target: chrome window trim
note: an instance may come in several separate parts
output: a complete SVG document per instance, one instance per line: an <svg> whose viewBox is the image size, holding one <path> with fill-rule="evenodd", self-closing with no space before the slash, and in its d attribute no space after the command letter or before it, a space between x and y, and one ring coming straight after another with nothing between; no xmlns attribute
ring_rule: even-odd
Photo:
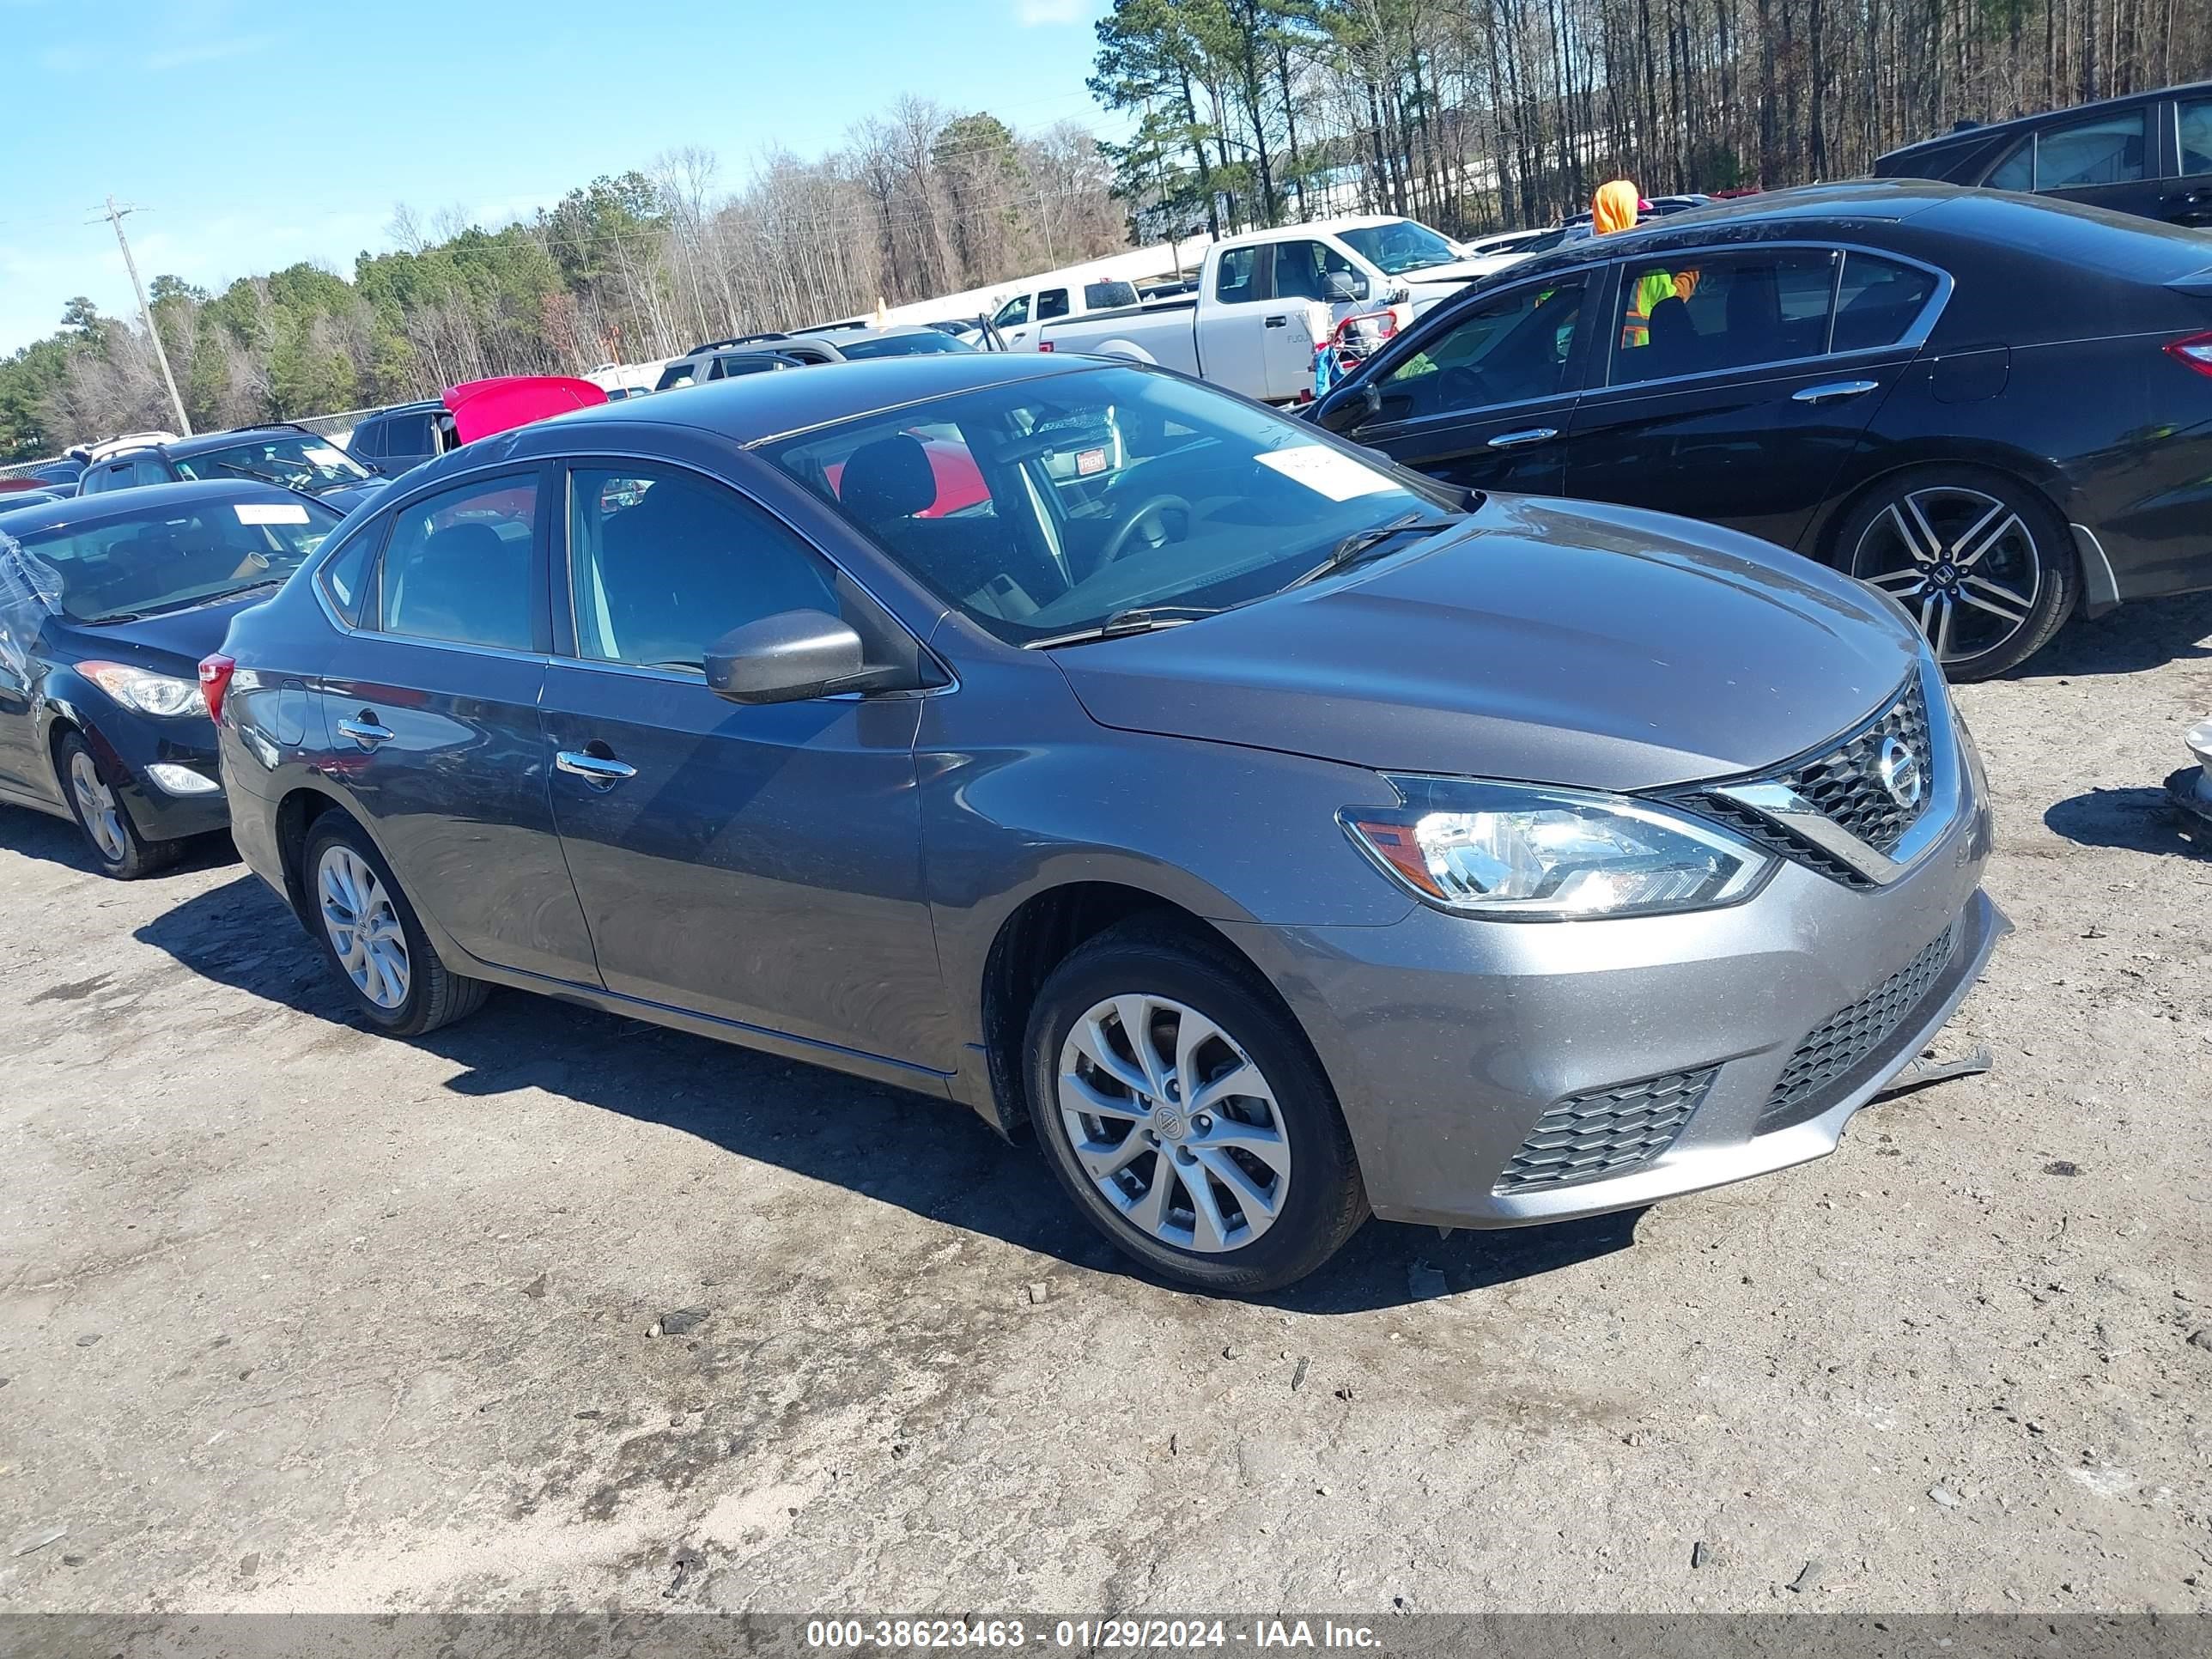
<svg viewBox="0 0 2212 1659"><path fill-rule="evenodd" d="M1684 248L1662 253L1625 257L1616 261L1620 278L1612 296L1616 305L1626 291L1626 273L1638 264L1658 260L1808 249L1841 256L1832 280L1828 337L1832 341L1837 306L1835 301L1849 257L1854 253L1922 270L1936 278L1936 288L1914 323L1894 342L1883 345L1742 365L1616 385L1609 379L1619 347L1619 324L1609 324L1601 380L1591 384L1586 375L1583 396L1592 398L1616 392L1625 398L1654 388L1686 386L1730 375L1741 377L1752 374L1776 378L1823 364L1847 364L1885 353L1917 353L1928 341L1955 289L1954 279L1942 268L1901 253L1850 242L1805 240Z"/></svg>
<svg viewBox="0 0 2212 1659"><path fill-rule="evenodd" d="M1773 781L1773 776L1833 751L1866 726L1883 719L1904 689L1902 684L1886 697L1872 714L1802 755L1751 778L1697 787L1704 793L1724 798L1772 820L1844 862L1877 886L1891 885L1917 867L1949 830L1959 815L1964 792L1964 763L1946 682L1932 655L1923 653L1916 667L1929 718L1930 794L1923 811L1887 855L1841 828L1789 787Z"/></svg>
<svg viewBox="0 0 2212 1659"><path fill-rule="evenodd" d="M890 623L912 640L918 658L935 664L948 677L945 685L875 694L877 700L937 695L958 689L961 680L951 665L919 636L871 586L783 514L738 483L696 464L629 450L602 449L586 455L565 455L550 458L561 470L560 514L549 577L569 594L564 608L569 641L576 640L568 531L574 471L597 461L629 461L684 471L727 490L787 531L799 544L854 586ZM580 657L560 649L564 642L556 627L554 648L546 659L565 666L615 671L637 677L705 686L703 671L674 671ZM861 700L860 693L842 693L812 701Z"/></svg>
<svg viewBox="0 0 2212 1659"><path fill-rule="evenodd" d="M337 556L336 550L317 565L312 588L322 613L345 635L402 644L422 645L502 659L544 662L550 660L550 653L523 652L361 627L348 623L330 603L322 584L323 566ZM450 483L464 483L471 479L526 469L534 473L544 466L542 459L517 462L513 457L501 462L489 462L416 487L398 502L378 502L372 510L371 518L382 518L386 543L398 510L428 496L445 493ZM386 547L378 547L374 566L377 577L380 620L381 616L382 560Z"/></svg>

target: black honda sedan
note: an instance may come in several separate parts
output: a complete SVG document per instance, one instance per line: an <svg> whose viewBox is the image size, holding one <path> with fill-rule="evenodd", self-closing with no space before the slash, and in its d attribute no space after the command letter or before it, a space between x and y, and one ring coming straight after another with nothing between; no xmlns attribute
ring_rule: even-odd
<svg viewBox="0 0 2212 1659"><path fill-rule="evenodd" d="M1875 181L1769 195L1566 247L1516 266L1431 311L1308 410L1323 426L1455 484L1571 496L1662 509L1749 532L1868 580L1908 607L1955 680L1986 678L2025 661L2077 610L2095 616L2124 601L2212 586L2212 235L2086 207L1929 184Z"/></svg>
<svg viewBox="0 0 2212 1659"><path fill-rule="evenodd" d="M220 644L234 614L270 596L340 520L337 513L288 490L256 482L162 484L0 513L0 802L74 819L103 872L125 879L145 875L170 864L191 836L223 830L229 820L216 764L216 739L198 678L198 661Z"/></svg>

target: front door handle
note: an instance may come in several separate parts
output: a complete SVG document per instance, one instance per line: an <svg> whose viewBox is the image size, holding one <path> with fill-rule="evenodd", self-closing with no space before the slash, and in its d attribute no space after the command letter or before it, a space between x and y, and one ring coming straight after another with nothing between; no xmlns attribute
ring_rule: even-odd
<svg viewBox="0 0 2212 1659"><path fill-rule="evenodd" d="M556 764L558 770L580 777L594 787L604 791L635 775L635 769L607 755L595 754L588 750L564 751L556 753Z"/></svg>
<svg viewBox="0 0 2212 1659"><path fill-rule="evenodd" d="M1880 382L1869 379L1826 383L1802 388L1792 394L1793 400L1804 404L1815 404L1855 398L1878 388Z"/></svg>
<svg viewBox="0 0 2212 1659"><path fill-rule="evenodd" d="M1498 434L1488 440L1488 447L1496 449L1508 449L1540 444L1553 440L1559 435L1558 429L1548 428L1532 428Z"/></svg>
<svg viewBox="0 0 2212 1659"><path fill-rule="evenodd" d="M1265 318L1264 325L1268 329L1287 327L1288 319L1286 315L1271 315Z"/></svg>
<svg viewBox="0 0 2212 1659"><path fill-rule="evenodd" d="M365 751L372 750L376 747L392 739L396 734L380 722L372 710L363 708L356 718L337 721L336 729L340 735L355 742Z"/></svg>

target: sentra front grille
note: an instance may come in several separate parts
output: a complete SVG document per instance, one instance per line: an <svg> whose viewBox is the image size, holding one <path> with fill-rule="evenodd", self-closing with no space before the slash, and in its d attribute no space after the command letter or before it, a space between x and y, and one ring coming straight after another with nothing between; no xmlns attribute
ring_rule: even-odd
<svg viewBox="0 0 2212 1659"><path fill-rule="evenodd" d="M1809 1034L1793 1052L1759 1116L1754 1133L1765 1133L1808 1121L1826 1109L1829 1088L1887 1043L1937 981L1950 962L1956 939L1955 925L1926 946L1910 963L1865 997L1842 1010Z"/></svg>
<svg viewBox="0 0 2212 1659"><path fill-rule="evenodd" d="M1917 672L1875 714L1837 744L1812 757L1748 781L1754 786L1778 786L1871 852L1886 856L1894 852L1934 799L1929 710ZM1835 849L1820 844L1800 828L1731 795L1744 784L1728 784L1679 791L1672 799L1764 848L1849 886L1868 890L1880 884L1871 875ZM1883 775L1883 753L1893 738L1918 767L1922 784L1911 805L1902 805Z"/></svg>
<svg viewBox="0 0 2212 1659"><path fill-rule="evenodd" d="M1893 850L1926 808L1929 792L1923 787L1912 807L1901 807L1882 776L1881 762L1886 743L1895 738L1916 757L1924 776L1929 765L1929 718L1919 678L1917 672L1877 718L1829 752L1775 776L1830 820L1867 845L1886 854Z"/></svg>
<svg viewBox="0 0 2212 1659"><path fill-rule="evenodd" d="M1699 1071L1668 1074L1576 1097L1556 1103L1547 1111L1495 1183L1493 1191L1503 1194L1559 1187L1617 1175L1656 1158L1669 1146L1710 1089L1718 1068L1711 1066Z"/></svg>

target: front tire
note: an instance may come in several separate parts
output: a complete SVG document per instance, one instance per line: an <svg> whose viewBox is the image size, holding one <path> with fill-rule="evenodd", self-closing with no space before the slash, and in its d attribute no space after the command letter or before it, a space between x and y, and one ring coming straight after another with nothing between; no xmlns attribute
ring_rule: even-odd
<svg viewBox="0 0 2212 1659"><path fill-rule="evenodd" d="M1139 921L1111 929L1079 948L1054 970L1039 993L1027 1030L1025 1061L1031 1116L1048 1164L1079 1208L1117 1248L1161 1275L1206 1290L1252 1295L1301 1279L1332 1257L1370 1213L1349 1133L1321 1065L1296 1024L1226 951L1181 930Z"/></svg>
<svg viewBox="0 0 2212 1659"><path fill-rule="evenodd" d="M312 930L362 1018L380 1030L397 1036L420 1036L464 1018L481 1006L489 990L488 984L454 973L445 966L386 862L363 830L340 812L331 811L313 825L302 856L303 886L313 918Z"/></svg>
<svg viewBox="0 0 2212 1659"><path fill-rule="evenodd" d="M2074 608L2080 585L2076 557L2065 522L2037 490L2002 473L1963 465L1913 468L1880 485L1852 512L1838 532L1838 562L1845 571L1898 599L1913 614L1950 680L1963 683L1990 678L2025 662L2049 642Z"/></svg>
<svg viewBox="0 0 2212 1659"><path fill-rule="evenodd" d="M177 862L184 845L175 841L150 841L141 836L122 801L120 784L82 734L70 730L61 736L55 750L57 770L74 817L101 873L118 880L135 880L156 873Z"/></svg>

